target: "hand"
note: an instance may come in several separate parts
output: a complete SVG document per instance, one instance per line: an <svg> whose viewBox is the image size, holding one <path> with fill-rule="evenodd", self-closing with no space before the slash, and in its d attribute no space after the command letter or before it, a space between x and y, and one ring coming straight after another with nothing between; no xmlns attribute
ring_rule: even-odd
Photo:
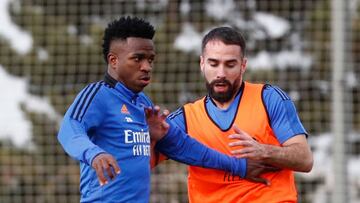
<svg viewBox="0 0 360 203"><path fill-rule="evenodd" d="M269 180L261 177L260 175L267 172L273 172L278 171L281 169L262 163L264 162L248 159L247 160L247 169L245 179L246 179L252 182L262 183L268 186L271 184Z"/></svg>
<svg viewBox="0 0 360 203"><path fill-rule="evenodd" d="M254 139L248 134L244 131L240 130L236 125L233 125L233 128L236 134L229 135L230 140L231 139L238 139L238 141L233 142L229 143L229 146L233 147L234 146L242 146L243 148L236 150L231 151L231 153L236 156L234 157L241 158L248 158L254 160L262 160L266 158L268 154L267 151L267 145L262 144L258 142Z"/></svg>
<svg viewBox="0 0 360 203"><path fill-rule="evenodd" d="M169 115L169 111L168 110L164 110L162 114L160 114L160 107L158 106L153 107L155 108L145 108L145 113L148 125L149 125L149 130L151 138L152 139L156 141L161 139L168 132L169 126L165 119Z"/></svg>
<svg viewBox="0 0 360 203"><path fill-rule="evenodd" d="M117 163L117 162L112 155L106 153L102 153L98 155L97 155L92 162L92 166L95 170L100 184L102 187L103 185L108 183L108 181L105 176L104 174L105 172L106 171L109 178L112 179L118 174L120 174L120 169Z"/></svg>

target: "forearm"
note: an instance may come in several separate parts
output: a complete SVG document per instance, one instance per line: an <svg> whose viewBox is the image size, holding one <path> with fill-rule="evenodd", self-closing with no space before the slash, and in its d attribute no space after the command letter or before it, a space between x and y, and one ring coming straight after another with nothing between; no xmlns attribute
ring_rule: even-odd
<svg viewBox="0 0 360 203"><path fill-rule="evenodd" d="M98 146L91 142L86 133L82 128L79 123L70 119L65 117L58 134L58 139L60 143L66 152L73 158L79 161L81 161L89 165L90 165L95 156L101 153L104 153L105 151L98 147Z"/></svg>
<svg viewBox="0 0 360 203"><path fill-rule="evenodd" d="M304 145L301 143L295 143L285 146L263 145L266 152L262 158L265 162L274 166L282 168L286 168L292 170L302 172L309 172L312 167L312 155L310 150L308 146Z"/></svg>
<svg viewBox="0 0 360 203"><path fill-rule="evenodd" d="M175 126L171 126L166 136L157 142L156 149L167 156L172 159L186 164L208 168L223 170L230 172L235 175L238 175L242 177L246 176L246 160L233 158L209 148L187 135Z"/></svg>
<svg viewBox="0 0 360 203"><path fill-rule="evenodd" d="M167 159L167 157L159 152L159 151L155 149L156 141L153 141L152 139L151 144L151 154L150 165L151 169L155 167L162 162Z"/></svg>

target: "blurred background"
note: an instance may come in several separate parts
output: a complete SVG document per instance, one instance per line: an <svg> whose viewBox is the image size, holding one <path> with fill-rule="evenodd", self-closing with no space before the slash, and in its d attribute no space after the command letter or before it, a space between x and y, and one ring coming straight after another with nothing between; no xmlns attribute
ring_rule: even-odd
<svg viewBox="0 0 360 203"><path fill-rule="evenodd" d="M56 135L62 116L77 94L87 83L102 80L106 68L101 49L103 31L109 21L124 15L133 15L147 19L156 27L155 41L157 52L152 84L145 90L155 103L172 110L205 94L205 85L199 70L199 56L202 36L213 27L226 25L236 27L245 35L248 48L247 56L249 61L245 79L249 81L274 84L286 91L295 103L302 121L309 133L309 141L313 150L315 163L312 172L307 174L296 173L299 202L305 203L348 202L360 202L360 30L360 0L147 0L0 0L0 195L0 203L56 203L79 202L79 165L67 156L57 141ZM187 203L187 177L186 166L169 160L153 170L151 203Z"/></svg>

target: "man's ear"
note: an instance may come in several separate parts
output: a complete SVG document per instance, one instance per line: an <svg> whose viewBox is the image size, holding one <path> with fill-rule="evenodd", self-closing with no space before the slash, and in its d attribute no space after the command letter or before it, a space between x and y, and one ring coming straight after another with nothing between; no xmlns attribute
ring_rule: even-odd
<svg viewBox="0 0 360 203"><path fill-rule="evenodd" d="M108 63L111 67L115 66L117 63L118 59L116 55L110 52L109 52L108 56L107 54Z"/></svg>
<svg viewBox="0 0 360 203"><path fill-rule="evenodd" d="M247 66L247 58L244 57L242 60L241 67L241 71L242 75L246 70Z"/></svg>
<svg viewBox="0 0 360 203"><path fill-rule="evenodd" d="M204 73L205 63L204 58L201 54L200 59L200 68L202 73Z"/></svg>

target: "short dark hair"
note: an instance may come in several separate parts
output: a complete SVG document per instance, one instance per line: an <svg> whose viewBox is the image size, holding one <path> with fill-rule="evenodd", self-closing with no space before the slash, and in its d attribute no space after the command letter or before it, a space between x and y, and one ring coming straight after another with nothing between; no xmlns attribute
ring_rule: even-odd
<svg viewBox="0 0 360 203"><path fill-rule="evenodd" d="M205 35L202 41L202 54L204 51L205 47L209 41L218 40L222 41L224 44L231 45L239 45L241 49L243 57L244 56L245 56L246 49L246 45L245 40L242 34L233 28L229 27L219 27L212 29L210 32Z"/></svg>
<svg viewBox="0 0 360 203"><path fill-rule="evenodd" d="M109 52L111 42L114 40L120 39L121 40L125 40L129 37L136 37L148 39L152 39L155 33L155 30L153 26L148 22L143 19L140 18L127 16L128 17L122 17L109 23L107 27L104 32L102 48L103 48L103 56L106 63L108 63L107 58L107 56Z"/></svg>

